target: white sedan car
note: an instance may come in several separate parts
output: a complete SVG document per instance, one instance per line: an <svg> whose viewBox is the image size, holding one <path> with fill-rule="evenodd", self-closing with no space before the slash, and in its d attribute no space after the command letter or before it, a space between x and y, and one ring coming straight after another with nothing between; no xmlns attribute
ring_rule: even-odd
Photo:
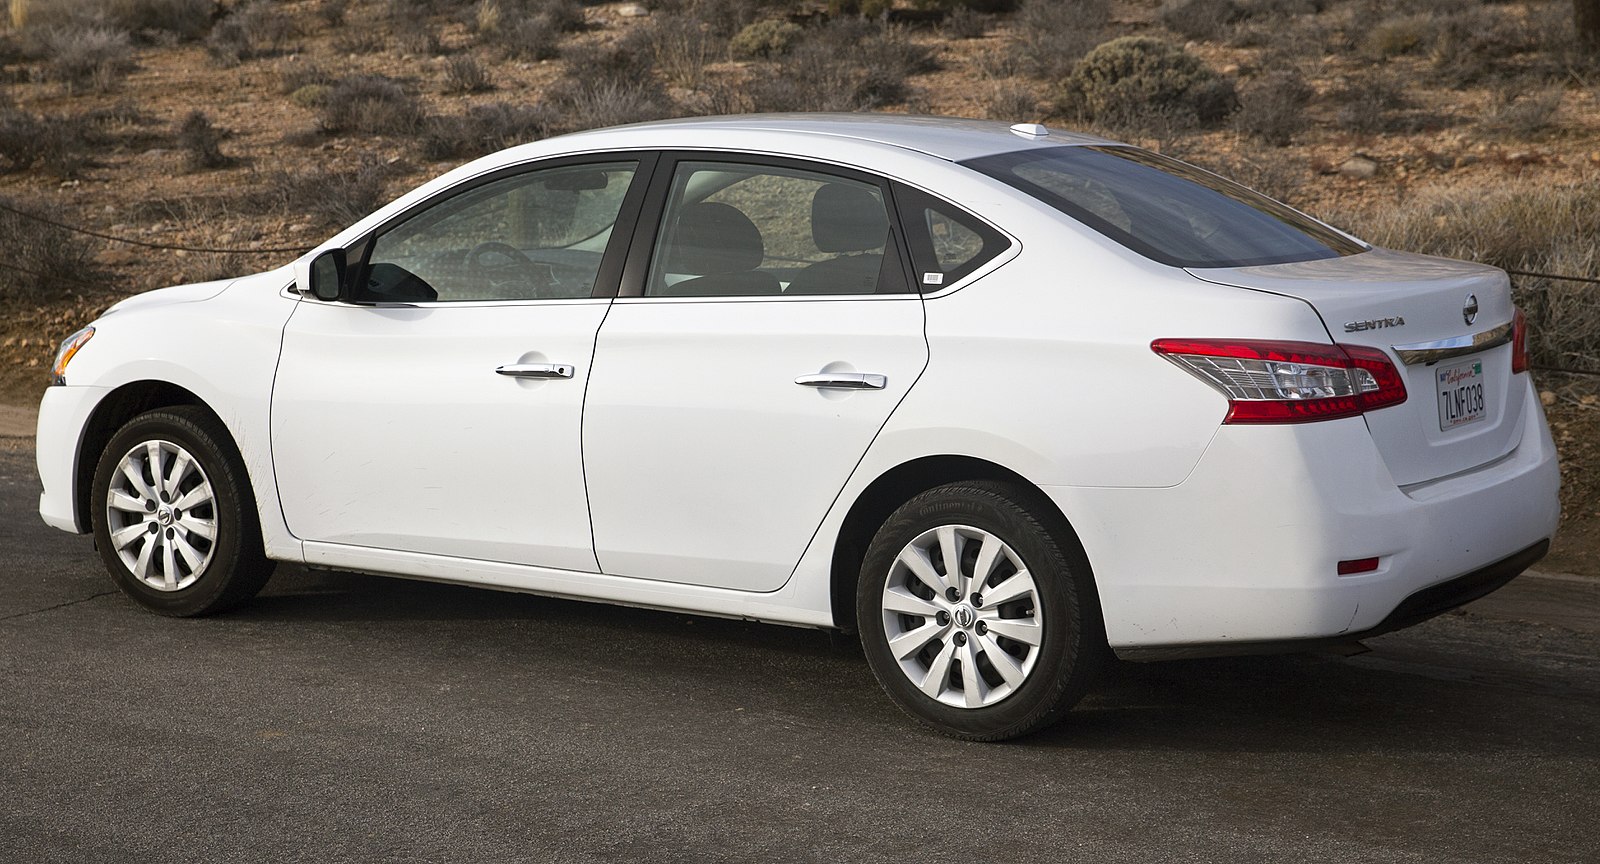
<svg viewBox="0 0 1600 864"><path fill-rule="evenodd" d="M257 593L275 561L854 632L894 703L938 731L982 741L1017 736L1056 720L1080 698L1107 652L1134 659L1293 650L1380 633L1419 621L1496 589L1545 554L1558 520L1556 454L1527 370L1525 326L1500 269L1377 249L1220 177L1140 149L1045 128L929 118L847 115L709 118L605 129L512 148L457 169L399 198L280 271L151 292L124 301L62 345L39 419L41 514L54 527L93 535L116 584L146 608L172 616L218 612Z"/></svg>

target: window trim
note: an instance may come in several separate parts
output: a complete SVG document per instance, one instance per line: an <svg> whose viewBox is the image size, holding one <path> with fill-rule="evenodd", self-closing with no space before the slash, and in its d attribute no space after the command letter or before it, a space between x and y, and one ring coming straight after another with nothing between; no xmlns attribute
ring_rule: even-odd
<svg viewBox="0 0 1600 864"><path fill-rule="evenodd" d="M511 299L408 301L401 305L434 308L584 302L615 297L620 283L628 249L642 212L641 204L654 178L662 154L651 150L616 150L543 158L501 167L467 179L405 209L365 233L346 248L347 256L358 264L349 268L339 302L360 307L395 305L348 299L351 288L367 279L371 264L370 258L378 237L419 215L458 196L504 179L547 169L631 161L637 162L634 177L622 200L617 220L606 246L591 294L585 297Z"/></svg>
<svg viewBox="0 0 1600 864"><path fill-rule="evenodd" d="M642 203L629 247L617 298L657 302L677 302L806 301L873 298L915 298L920 296L911 277L913 268L893 195L893 182L884 177L833 163L766 154L716 150L679 150L662 152L655 166L649 189ZM725 163L744 166L781 168L837 177L877 187L883 196L891 241L895 248L905 291L862 294L728 295L698 297L647 296L644 290L673 184L679 165L685 162Z"/></svg>

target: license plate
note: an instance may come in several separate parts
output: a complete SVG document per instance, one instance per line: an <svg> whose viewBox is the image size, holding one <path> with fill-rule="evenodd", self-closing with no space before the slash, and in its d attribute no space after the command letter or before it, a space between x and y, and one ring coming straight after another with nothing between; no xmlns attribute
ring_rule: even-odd
<svg viewBox="0 0 1600 864"><path fill-rule="evenodd" d="M1487 417L1487 411L1482 361L1475 360L1436 369L1436 382L1438 386L1438 404L1440 428L1444 431L1483 420Z"/></svg>

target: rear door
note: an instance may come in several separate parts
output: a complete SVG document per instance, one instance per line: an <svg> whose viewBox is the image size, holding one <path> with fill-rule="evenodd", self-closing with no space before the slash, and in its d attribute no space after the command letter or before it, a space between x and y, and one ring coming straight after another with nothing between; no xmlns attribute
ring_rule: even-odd
<svg viewBox="0 0 1600 864"><path fill-rule="evenodd" d="M888 185L852 171L802 162L700 155L664 162L652 195L664 213L658 225L641 220L620 296L600 329L585 410L583 444L596 551L601 569L608 574L755 591L772 591L785 583L831 504L887 419L927 363L921 296L911 291L897 230L891 228Z"/></svg>

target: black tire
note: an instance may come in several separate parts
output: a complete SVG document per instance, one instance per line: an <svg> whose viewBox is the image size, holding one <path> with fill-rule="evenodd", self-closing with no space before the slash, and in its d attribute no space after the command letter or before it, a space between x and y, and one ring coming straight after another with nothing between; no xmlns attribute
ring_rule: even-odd
<svg viewBox="0 0 1600 864"><path fill-rule="evenodd" d="M98 460L91 491L91 518L98 551L114 582L127 595L150 611L169 616L187 617L211 614L236 606L259 593L275 566L264 554L253 494L244 465L221 422L206 410L193 406L179 406L147 412L129 421L112 438ZM130 486L119 468L124 458L150 442L166 442L185 450L210 486L210 503L197 504L189 517L199 514L215 525L215 540L185 533L191 550L200 545L209 554L200 566L188 568L187 560L174 571L190 583L174 590L159 590L138 578L113 544L111 519L130 522L142 517L121 515L114 517L107 510L114 481L119 487ZM154 534L172 538L174 528L163 529L157 519L158 509L151 509L150 523L157 525ZM153 541L142 537L130 541L130 555ZM146 496L138 496L163 512L173 510ZM164 541L156 539L156 551Z"/></svg>
<svg viewBox="0 0 1600 864"><path fill-rule="evenodd" d="M1069 529L1039 515L1047 512L1034 490L1000 482L972 481L940 486L917 495L893 513L876 534L865 556L857 588L857 621L864 652L878 681L896 705L920 722L941 733L966 740L997 741L1028 734L1058 721L1083 695L1095 677L1107 651L1096 591L1086 563ZM1032 578L1034 599L1015 601L1009 614L1042 628L1030 671L995 702L977 707L955 706L923 693L890 650L883 595L892 578L909 583L908 570L895 564L903 549L940 526L966 526L1000 539L1022 561ZM961 647L991 631L971 629L948 638ZM903 630L935 621L932 617L893 618ZM981 674L998 681L998 673L984 655L975 666ZM938 686L955 687L961 681L959 661L953 661L949 681ZM1015 651L1027 652L1027 646L992 637ZM997 591L1006 571L999 570L989 586ZM926 663L928 681L936 679L934 662ZM928 643L927 652L946 642L936 639ZM996 606L985 614L1001 615ZM910 662L933 655L918 654ZM975 693L988 687L969 688Z"/></svg>

